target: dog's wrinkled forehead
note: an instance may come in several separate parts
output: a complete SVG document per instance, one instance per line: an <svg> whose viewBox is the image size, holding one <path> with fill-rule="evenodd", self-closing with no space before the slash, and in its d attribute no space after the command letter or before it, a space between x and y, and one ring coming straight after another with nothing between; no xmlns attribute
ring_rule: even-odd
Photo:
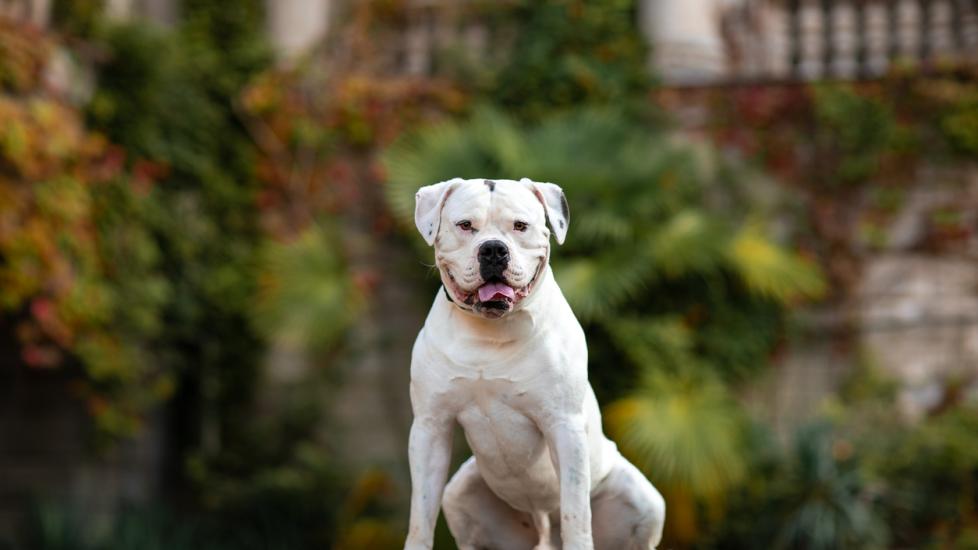
<svg viewBox="0 0 978 550"><path fill-rule="evenodd" d="M461 220L451 219L460 216L474 217L484 221L499 217L506 218L518 218L525 222L538 223L544 220L550 225L558 244L563 244L569 222L569 211L564 193L559 186L551 183L537 182L524 178L520 180L488 179L455 179L422 187L416 195L415 221L419 231L429 245L433 244L443 223L456 223Z"/></svg>
<svg viewBox="0 0 978 550"><path fill-rule="evenodd" d="M442 212L442 223L455 223L463 218L481 221L485 223L510 222L510 217L533 223L542 223L545 219L544 207L529 187L517 181L507 180L487 180L468 180L460 184L446 199Z"/></svg>

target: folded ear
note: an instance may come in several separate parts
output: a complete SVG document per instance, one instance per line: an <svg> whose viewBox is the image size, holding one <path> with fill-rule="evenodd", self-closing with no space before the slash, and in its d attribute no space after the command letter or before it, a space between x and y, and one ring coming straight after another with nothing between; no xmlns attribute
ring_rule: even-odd
<svg viewBox="0 0 978 550"><path fill-rule="evenodd" d="M433 245L438 232L442 208L451 191L458 182L462 181L459 177L454 179L439 183L422 187L416 194L415 224L428 245Z"/></svg>
<svg viewBox="0 0 978 550"><path fill-rule="evenodd" d="M546 217L558 244L564 244L569 224L569 207L564 193L560 187L552 183L537 182L524 178L520 181L527 184L544 206Z"/></svg>

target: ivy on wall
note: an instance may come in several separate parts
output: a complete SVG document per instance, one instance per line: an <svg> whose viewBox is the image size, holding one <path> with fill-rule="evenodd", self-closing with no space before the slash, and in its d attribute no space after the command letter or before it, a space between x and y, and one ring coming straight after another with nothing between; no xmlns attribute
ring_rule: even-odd
<svg viewBox="0 0 978 550"><path fill-rule="evenodd" d="M155 343L162 331L161 312L172 295L172 287L161 271L161 252L146 224L161 212L150 196L156 183L153 163L136 162L128 166L125 152L87 129L80 112L46 95L41 77L49 44L28 30L6 26L0 27L5 85L0 98L0 308L21 343L21 360L35 368L50 368L66 364L78 364L86 375L80 390L102 436L132 435L139 428L141 415L150 406L173 394L174 377L153 358Z"/></svg>
<svg viewBox="0 0 978 550"><path fill-rule="evenodd" d="M861 251L886 246L886 225L903 203L905 189L916 181L920 168L928 162L954 166L975 160L977 151L973 141L978 74L967 66L926 73L896 72L880 80L862 83L771 86L752 86L687 93L682 97L665 90L659 97L666 106L678 101L703 104L708 110L706 133L719 145L754 161L804 197L805 216L795 229L801 244L825 266L835 295L843 298L858 280ZM951 210L937 219L928 241L917 245L935 250L949 244L943 241L967 236L971 230L961 225L964 218Z"/></svg>

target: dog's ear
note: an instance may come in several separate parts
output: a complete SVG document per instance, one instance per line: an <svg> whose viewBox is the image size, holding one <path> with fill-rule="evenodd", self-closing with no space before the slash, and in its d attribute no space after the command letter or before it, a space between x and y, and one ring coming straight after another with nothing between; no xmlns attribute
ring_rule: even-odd
<svg viewBox="0 0 978 550"><path fill-rule="evenodd" d="M442 208L452 189L462 180L458 177L454 179L423 187L416 193L415 223L419 231L428 245L433 245L438 232Z"/></svg>
<svg viewBox="0 0 978 550"><path fill-rule="evenodd" d="M569 207L565 194L559 186L552 183L536 182L523 177L522 182L527 184L543 205L547 220L558 244L564 244L569 224Z"/></svg>

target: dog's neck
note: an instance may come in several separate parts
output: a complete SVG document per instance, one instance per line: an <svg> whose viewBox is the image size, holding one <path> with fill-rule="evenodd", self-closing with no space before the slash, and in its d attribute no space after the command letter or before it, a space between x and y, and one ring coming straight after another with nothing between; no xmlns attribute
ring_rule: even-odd
<svg viewBox="0 0 978 550"><path fill-rule="evenodd" d="M442 326L432 327L439 333L452 335L450 341L435 343L445 354L462 365L477 365L487 357L505 356L507 349L515 352L527 344L543 331L547 330L548 321L544 312L549 311L548 305L559 291L553 277L551 269L548 264L541 274L536 287L531 294L522 300L518 309L498 319L486 319L472 312L466 311L449 301L444 292L440 292L433 307L433 315L429 317L429 322Z"/></svg>

